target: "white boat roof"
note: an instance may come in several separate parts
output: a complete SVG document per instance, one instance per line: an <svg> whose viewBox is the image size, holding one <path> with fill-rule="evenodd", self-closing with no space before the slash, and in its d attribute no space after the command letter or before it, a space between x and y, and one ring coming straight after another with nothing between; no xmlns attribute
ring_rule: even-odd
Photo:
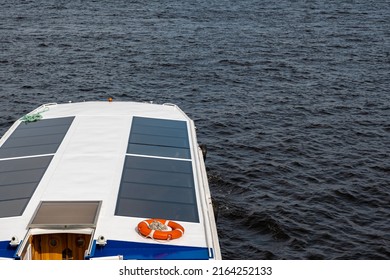
<svg viewBox="0 0 390 280"><path fill-rule="evenodd" d="M28 115L43 118L34 122L17 121L0 140L0 242L8 242L13 235L23 240L29 232L92 230L94 241L103 236L108 240L155 244L156 240L143 238L136 230L137 224L144 219L159 218L177 221L186 229L182 238L169 241L169 245L207 248L210 258L217 258L220 254L207 177L202 156L198 145L193 121L175 105L128 102L106 102L99 101L61 104L45 104Z"/></svg>

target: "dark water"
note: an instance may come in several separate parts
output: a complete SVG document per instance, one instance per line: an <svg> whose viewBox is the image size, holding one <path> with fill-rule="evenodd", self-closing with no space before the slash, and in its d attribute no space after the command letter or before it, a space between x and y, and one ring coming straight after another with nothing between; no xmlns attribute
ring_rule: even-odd
<svg viewBox="0 0 390 280"><path fill-rule="evenodd" d="M84 1L39 1L0 0L0 136L19 117L43 103L104 99L111 95L117 100L168 102L178 104L197 124L199 141L208 147L207 164L212 194L219 206L218 223L222 252L224 259L390 259L390 0L277 1L233 0L150 1L130 0Z"/></svg>

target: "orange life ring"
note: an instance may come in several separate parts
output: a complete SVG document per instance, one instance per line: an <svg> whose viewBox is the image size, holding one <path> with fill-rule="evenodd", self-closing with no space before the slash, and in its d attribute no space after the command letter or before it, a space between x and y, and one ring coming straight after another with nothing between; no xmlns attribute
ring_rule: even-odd
<svg viewBox="0 0 390 280"><path fill-rule="evenodd" d="M175 222L169 220L159 219L149 219L141 221L138 225L138 229L139 233L146 237L162 240L170 240L180 238L184 233L184 228L179 224ZM150 228L150 225L154 222L159 222L164 225L169 227L173 230L157 230Z"/></svg>

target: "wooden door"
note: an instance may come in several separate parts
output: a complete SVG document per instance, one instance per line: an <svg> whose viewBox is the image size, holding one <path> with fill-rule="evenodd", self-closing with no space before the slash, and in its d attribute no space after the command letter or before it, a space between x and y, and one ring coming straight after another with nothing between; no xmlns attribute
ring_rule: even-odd
<svg viewBox="0 0 390 280"><path fill-rule="evenodd" d="M33 236L31 241L32 247L32 259L37 260L83 260L85 251L88 249L90 239L90 235L83 234L65 233L57 233L55 234L49 234L37 235Z"/></svg>

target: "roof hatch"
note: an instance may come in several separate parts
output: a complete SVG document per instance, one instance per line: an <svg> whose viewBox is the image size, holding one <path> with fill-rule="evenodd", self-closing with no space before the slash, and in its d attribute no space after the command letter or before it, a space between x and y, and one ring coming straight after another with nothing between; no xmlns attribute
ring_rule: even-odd
<svg viewBox="0 0 390 280"><path fill-rule="evenodd" d="M101 201L42 201L39 205L29 225L30 228L52 228L85 227L96 227L99 212L101 204Z"/></svg>

